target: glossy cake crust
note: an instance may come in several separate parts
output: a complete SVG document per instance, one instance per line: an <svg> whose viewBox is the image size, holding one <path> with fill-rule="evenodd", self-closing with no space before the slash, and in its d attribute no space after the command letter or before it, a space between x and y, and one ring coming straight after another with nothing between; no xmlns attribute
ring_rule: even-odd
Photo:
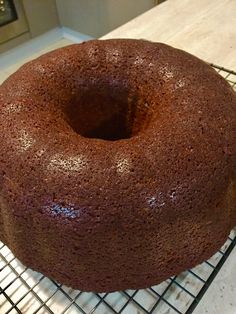
<svg viewBox="0 0 236 314"><path fill-rule="evenodd" d="M24 65L0 86L0 238L25 265L67 285L81 290L98 292L142 288L157 284L171 276L192 267L213 255L225 241L230 231L236 224L236 96L228 83L209 66L194 56L166 45L140 40L117 40L100 41L95 40L62 48L44 55Z"/></svg>

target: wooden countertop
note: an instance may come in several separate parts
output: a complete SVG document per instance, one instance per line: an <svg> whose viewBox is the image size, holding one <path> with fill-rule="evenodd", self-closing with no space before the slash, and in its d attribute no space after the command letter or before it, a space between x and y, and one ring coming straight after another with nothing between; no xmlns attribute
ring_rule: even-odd
<svg viewBox="0 0 236 314"><path fill-rule="evenodd" d="M199 57L204 60L236 71L236 0L180 0L167 0L167 1L143 14L113 31L102 37L102 39L115 38L142 38L150 40L163 42L187 51Z"/></svg>

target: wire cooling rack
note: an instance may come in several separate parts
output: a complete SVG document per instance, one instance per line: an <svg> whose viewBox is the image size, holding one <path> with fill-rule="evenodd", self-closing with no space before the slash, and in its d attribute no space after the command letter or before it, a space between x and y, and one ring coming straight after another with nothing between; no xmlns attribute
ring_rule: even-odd
<svg viewBox="0 0 236 314"><path fill-rule="evenodd" d="M44 276L25 267L15 258L11 252L4 244L0 242L0 314L13 314L17 313L30 314L44 314L48 313L55 314L93 314L109 314L107 313L138 314L146 313L155 314L173 314L177 313L182 314L192 313L194 309L197 305L235 246L236 246L236 228L230 234L224 246L209 260L191 270L186 271L177 276L172 277L160 284L144 290L129 290L112 293L88 293L72 289L64 286ZM232 86L236 90L236 73L215 65L211 64Z"/></svg>

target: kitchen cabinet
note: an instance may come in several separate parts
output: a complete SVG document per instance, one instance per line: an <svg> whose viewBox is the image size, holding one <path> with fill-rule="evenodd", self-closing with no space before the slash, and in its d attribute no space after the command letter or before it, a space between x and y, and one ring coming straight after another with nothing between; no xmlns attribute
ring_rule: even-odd
<svg viewBox="0 0 236 314"><path fill-rule="evenodd" d="M60 22L64 26L72 29L78 32L86 34L96 38L105 34L155 6L158 1L152 0L95 0L91 1L77 0L56 0Z"/></svg>

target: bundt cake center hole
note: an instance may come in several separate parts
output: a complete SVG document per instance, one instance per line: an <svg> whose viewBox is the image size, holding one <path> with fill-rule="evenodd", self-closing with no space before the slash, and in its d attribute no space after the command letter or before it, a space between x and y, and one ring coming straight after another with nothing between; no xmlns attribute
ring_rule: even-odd
<svg viewBox="0 0 236 314"><path fill-rule="evenodd" d="M150 116L149 107L147 103L139 99L136 95L132 94L124 88L117 89L92 87L82 92L73 99L73 100L68 107L66 114L70 124L74 131L83 137L101 139L109 141L114 141L122 139L128 139L136 135L147 126Z"/></svg>

